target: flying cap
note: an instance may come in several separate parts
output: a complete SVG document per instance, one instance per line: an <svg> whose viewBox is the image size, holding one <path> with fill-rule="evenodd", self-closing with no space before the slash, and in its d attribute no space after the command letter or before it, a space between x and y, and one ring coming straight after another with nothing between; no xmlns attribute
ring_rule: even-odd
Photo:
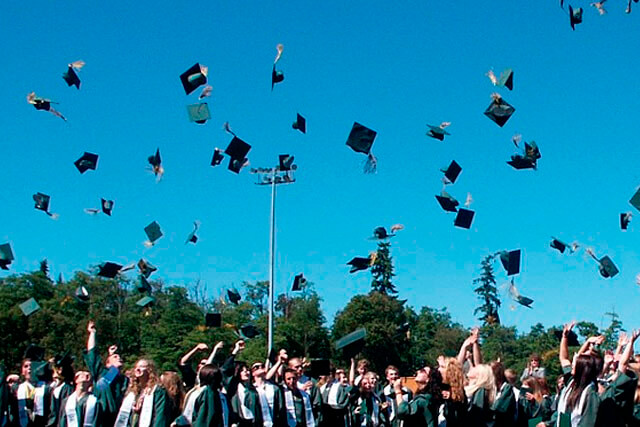
<svg viewBox="0 0 640 427"><path fill-rule="evenodd" d="M137 264L138 267L140 271L140 274L146 278L149 278L151 274L157 271L157 267L154 266L150 263L144 259L140 259Z"/></svg>
<svg viewBox="0 0 640 427"><path fill-rule="evenodd" d="M319 379L322 376L329 376L331 373L331 364L330 360L326 359L311 359L311 365L309 371L309 375L313 378Z"/></svg>
<svg viewBox="0 0 640 427"><path fill-rule="evenodd" d="M196 244L198 240L198 236L196 234L198 230L200 225L199 221L194 221L194 228L193 230L187 237L185 244L190 243Z"/></svg>
<svg viewBox="0 0 640 427"><path fill-rule="evenodd" d="M10 269L8 267L14 259L14 255L10 243L0 244L0 269L6 270Z"/></svg>
<svg viewBox="0 0 640 427"><path fill-rule="evenodd" d="M112 279L116 277L117 274L121 271L123 267L122 265L110 262L105 262L99 266L99 270L97 274L99 276Z"/></svg>
<svg viewBox="0 0 640 427"><path fill-rule="evenodd" d="M301 291L303 286L305 286L307 282L302 273L299 274L295 276L292 288L292 292Z"/></svg>
<svg viewBox="0 0 640 427"><path fill-rule="evenodd" d="M613 277L619 273L618 269L609 256L605 256L599 260L600 264L599 270L601 275L605 278L609 278Z"/></svg>
<svg viewBox="0 0 640 427"><path fill-rule="evenodd" d="M79 159L74 162L74 164L80 173L82 174L88 170L96 170L98 159L98 155L96 154L85 152Z"/></svg>
<svg viewBox="0 0 640 427"><path fill-rule="evenodd" d="M502 72L499 80L498 83L499 86L503 86L510 90L513 90L513 76L514 74L512 69L508 68Z"/></svg>
<svg viewBox="0 0 640 427"><path fill-rule="evenodd" d="M574 331L570 330L567 335L568 343L569 346L574 347L580 346L580 343L578 339L578 336ZM554 336L559 340L561 340L563 335L563 331L561 330L555 330L554 332Z"/></svg>
<svg viewBox="0 0 640 427"><path fill-rule="evenodd" d="M219 149L215 147L213 156L211 162L211 166L214 167L220 164L224 158L223 152Z"/></svg>
<svg viewBox="0 0 640 427"><path fill-rule="evenodd" d="M463 208L460 208L457 213L454 223L454 226L466 229L469 229L473 221L474 216L475 212L471 210Z"/></svg>
<svg viewBox="0 0 640 427"><path fill-rule="evenodd" d="M81 82L75 70L80 70L85 65L84 61L79 60L72 63L68 64L68 68L66 72L62 76L65 81L69 87L74 86L79 90Z"/></svg>
<svg viewBox="0 0 640 427"><path fill-rule="evenodd" d="M139 279L141 280L137 286L137 288L138 292L143 293L149 293L152 291L152 287L147 279L144 275L140 275Z"/></svg>
<svg viewBox="0 0 640 427"><path fill-rule="evenodd" d="M35 93L36 92L32 92L27 95L27 102L33 105L36 110L42 110L47 111L58 117L59 117L65 121L67 120L61 113L54 109L51 105L54 102L48 99L38 97Z"/></svg>
<svg viewBox="0 0 640 427"><path fill-rule="evenodd" d="M377 132L362 125L356 122L354 123L347 140L346 145L356 152L365 154L369 157L365 166L365 172L370 173L375 172L377 162L375 157L371 153L371 149L377 134Z"/></svg>
<svg viewBox="0 0 640 427"><path fill-rule="evenodd" d="M35 209L43 211L48 214L49 207L50 201L50 196L42 193L37 192L39 193L37 193L33 195L33 199L35 203Z"/></svg>
<svg viewBox="0 0 640 427"><path fill-rule="evenodd" d="M373 232L373 234L372 239L377 240L381 240L396 236L394 235L396 234L388 234L386 228L384 227L376 227Z"/></svg>
<svg viewBox="0 0 640 427"><path fill-rule="evenodd" d="M205 316L205 326L210 327L220 327L222 323L222 317L220 313L206 313Z"/></svg>
<svg viewBox="0 0 640 427"><path fill-rule="evenodd" d="M449 166L444 170L440 170L443 172L446 179L450 184L454 184L462 170L461 166L454 160L453 160Z"/></svg>
<svg viewBox="0 0 640 427"><path fill-rule="evenodd" d="M244 339L250 339L254 338L259 335L260 335L260 331L252 324L249 323L241 327L239 333L240 331L240 336Z"/></svg>
<svg viewBox="0 0 640 427"><path fill-rule="evenodd" d="M349 359L356 356L364 348L365 340L367 333L365 328L360 328L341 338L335 342L335 346L337 350L342 350L345 357Z"/></svg>
<svg viewBox="0 0 640 427"><path fill-rule="evenodd" d="M239 292L234 289L228 289L227 292L227 296L230 302L234 304L234 305L238 305L241 300L241 296Z"/></svg>
<svg viewBox="0 0 640 427"><path fill-rule="evenodd" d="M231 159L240 161L244 161L247 155L251 148L251 145L250 145L239 138L234 136L225 150L225 154L227 154Z"/></svg>
<svg viewBox="0 0 640 427"><path fill-rule="evenodd" d="M272 82L272 91L275 84L282 82L284 79L284 75L282 71L280 71L276 70L276 65L277 63L280 59L282 55L283 51L283 45L279 43L276 47L277 51L277 54L274 60L271 78Z"/></svg>
<svg viewBox="0 0 640 427"><path fill-rule="evenodd" d="M148 156L148 162L151 166L151 168L156 177L159 181L164 173L164 170L162 166L162 161L159 148L157 148L155 155Z"/></svg>
<svg viewBox="0 0 640 427"><path fill-rule="evenodd" d="M156 221L154 221L146 226L144 230L149 240L145 242L145 246L149 247L154 245L157 240L163 236L163 234L159 225Z"/></svg>
<svg viewBox="0 0 640 427"><path fill-rule="evenodd" d="M484 113L488 117L498 125L498 126L503 127L515 111L515 108L508 103L498 94L495 92L492 96L492 102L487 108Z"/></svg>
<svg viewBox="0 0 640 427"><path fill-rule="evenodd" d="M292 169L294 160L294 156L287 154L282 154L280 155L279 156L279 170L282 171L289 171Z"/></svg>
<svg viewBox="0 0 640 427"><path fill-rule="evenodd" d="M212 118L210 112L207 102L203 103L199 103L188 105L187 109L189 120L198 124L204 124L208 120Z"/></svg>
<svg viewBox="0 0 640 427"><path fill-rule="evenodd" d="M146 307L152 305L155 301L156 300L152 297L150 296L147 296L143 297L136 302L136 306L137 305L141 307Z"/></svg>
<svg viewBox="0 0 640 427"><path fill-rule="evenodd" d="M33 361L39 361L44 359L45 355L45 349L37 344L30 343L26 348L23 354L23 359L29 359Z"/></svg>
<svg viewBox="0 0 640 427"><path fill-rule="evenodd" d="M197 63L180 75L180 79L187 96L200 86L206 84L207 80L208 68Z"/></svg>
<svg viewBox="0 0 640 427"><path fill-rule="evenodd" d="M104 214L111 216L112 211L114 207L114 202L113 200L109 200L102 198L101 201L101 208Z"/></svg>
<svg viewBox="0 0 640 427"><path fill-rule="evenodd" d="M41 308L40 306L34 298L30 298L18 305L23 314L28 317L29 316L34 313L40 310Z"/></svg>
<svg viewBox="0 0 640 427"><path fill-rule="evenodd" d="M448 212L458 212L457 206L459 205L459 202L445 191L442 191L440 195L435 196L442 209Z"/></svg>
<svg viewBox="0 0 640 427"><path fill-rule="evenodd" d="M583 10L584 9L580 8L573 9L571 5L569 5L569 11L570 23L572 30L575 30L575 25L582 23L582 18Z"/></svg>
<svg viewBox="0 0 640 427"><path fill-rule="evenodd" d="M569 245L565 243L554 237L552 237L552 241L550 243L550 247L557 250L561 253L564 253L565 249L570 246ZM573 252L571 249L569 250Z"/></svg>
<svg viewBox="0 0 640 427"><path fill-rule="evenodd" d="M531 305L534 301L530 298L521 295L518 290L515 286L513 279L510 281L509 292L512 298L518 303L528 308L532 308Z"/></svg>
<svg viewBox="0 0 640 427"><path fill-rule="evenodd" d="M90 295L87 289L83 286L78 286L80 287L77 287L74 294L76 299L81 302L88 302L90 299Z"/></svg>
<svg viewBox="0 0 640 427"><path fill-rule="evenodd" d="M352 273L363 270L367 270L373 263L371 257L363 258L365 257L355 257L347 263L347 265L351 265L350 273Z"/></svg>
<svg viewBox="0 0 640 427"><path fill-rule="evenodd" d="M450 135L445 129L444 123L439 126L427 125L429 129L426 134L427 136L443 141L446 135Z"/></svg>
<svg viewBox="0 0 640 427"><path fill-rule="evenodd" d="M518 250L508 251L502 251L500 254L500 260L503 266L506 271L508 276L518 274L520 270L520 265L521 251L519 248Z"/></svg>
<svg viewBox="0 0 640 427"><path fill-rule="evenodd" d="M629 201L630 204L640 211L640 188L639 188Z"/></svg>
<svg viewBox="0 0 640 427"><path fill-rule="evenodd" d="M632 213L631 212L627 212L625 213L621 213L620 216L620 226L622 230L627 230L629 222L630 222L632 217Z"/></svg>
<svg viewBox="0 0 640 427"><path fill-rule="evenodd" d="M304 134L306 134L306 119L298 113L297 112L297 117L295 122L293 122L292 127L293 129L298 130Z"/></svg>

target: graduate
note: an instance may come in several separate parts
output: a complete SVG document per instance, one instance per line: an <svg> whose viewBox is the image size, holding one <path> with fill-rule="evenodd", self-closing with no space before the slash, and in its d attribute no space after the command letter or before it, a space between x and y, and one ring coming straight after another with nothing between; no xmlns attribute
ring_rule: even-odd
<svg viewBox="0 0 640 427"><path fill-rule="evenodd" d="M51 408L50 393L51 388L49 384L51 380L51 374L48 363L41 360L44 356L44 349L34 345L30 345L25 352L25 357L22 362L21 367L21 376L23 380L17 388L16 393L17 398L16 403L17 407L13 410L17 424L21 427L29 427L46 426L49 418L49 412Z"/></svg>
<svg viewBox="0 0 640 427"><path fill-rule="evenodd" d="M288 427L315 427L315 421L312 406L311 399L308 393L298 388L298 381L297 370L290 368L284 369L284 390L285 404L287 412Z"/></svg>
<svg viewBox="0 0 640 427"><path fill-rule="evenodd" d="M367 427L376 427L387 423L387 419L385 415L388 404L387 402L382 402L379 396L375 393L375 389L377 381L375 372L369 371L363 375L360 386L356 391L352 393L351 400L352 409L351 412L352 425Z"/></svg>
<svg viewBox="0 0 640 427"><path fill-rule="evenodd" d="M402 422L403 427L438 427L438 413L441 402L442 388L442 378L438 369L426 367L416 371L415 381L418 387L412 400L408 402L403 399L403 393L401 379L397 379L393 386L396 393L396 400L398 407L397 415Z"/></svg>
<svg viewBox="0 0 640 427"><path fill-rule="evenodd" d="M466 416L468 403L464 388L464 375L462 366L457 358L440 356L438 359L439 369L443 382L442 393L443 401L439 416L439 422L446 424L447 427L462 427L466 425Z"/></svg>
<svg viewBox="0 0 640 427"><path fill-rule="evenodd" d="M351 362L349 376L349 381L352 386L358 387L364 375L369 372L370 366L370 362L366 359L359 359L356 366L355 358L351 358ZM354 374L357 372L357 376Z"/></svg>
<svg viewBox="0 0 640 427"><path fill-rule="evenodd" d="M232 424L236 424L240 427L255 427L263 425L263 413L260 404L260 398L258 393L253 386L249 367L243 362L239 362L235 360L236 356L245 349L245 343L242 339L235 343L232 353L223 365L222 372L225 384L227 398L229 399L232 410Z"/></svg>
<svg viewBox="0 0 640 427"><path fill-rule="evenodd" d="M494 427L503 427L512 426L516 419L516 401L512 386L506 379L504 373L504 367L501 362L497 361L490 364L493 374L495 383L496 391L495 399L492 408L494 415Z"/></svg>
<svg viewBox="0 0 640 427"><path fill-rule="evenodd" d="M139 359L135 366L128 391L119 410L114 427L169 427L171 423L171 406L167 392L162 386L155 365L151 360L145 359Z"/></svg>
<svg viewBox="0 0 640 427"><path fill-rule="evenodd" d="M210 363L203 366L199 371L198 375L200 388L192 409L188 413L186 407L183 416L188 418L189 423L195 427L230 427L230 417L229 404L225 395L220 392L222 385L222 376L221 372L216 364Z"/></svg>
<svg viewBox="0 0 640 427"><path fill-rule="evenodd" d="M288 360L288 365L290 369L294 369L297 374L298 388L308 393L311 398L312 406L315 419L319 417L320 410L322 403L322 398L316 380L304 374L305 360L298 357L294 357Z"/></svg>
<svg viewBox="0 0 640 427"><path fill-rule="evenodd" d="M7 426L11 422L9 405L10 397L11 392L9 382L7 381L8 375L6 369L4 365L0 364L0 426Z"/></svg>
<svg viewBox="0 0 640 427"><path fill-rule="evenodd" d="M284 401L284 394L281 388L266 379L267 369L265 364L261 362L254 362L251 367L251 373L253 380L253 386L258 393L264 426L287 427L286 407Z"/></svg>
<svg viewBox="0 0 640 427"><path fill-rule="evenodd" d="M550 420L551 416L553 412L552 407L552 401L546 389L546 385L543 382L545 378L538 378L531 376L524 379L518 400L517 417L519 426L526 427L531 423L539 424L538 423Z"/></svg>
<svg viewBox="0 0 640 427"><path fill-rule="evenodd" d="M174 420L181 415L185 394L184 388L180 376L175 371L165 371L160 377L160 381L163 387L166 391L169 398L167 402L170 406L169 411L169 419Z"/></svg>
<svg viewBox="0 0 640 427"><path fill-rule="evenodd" d="M465 388L466 396L469 402L468 411L466 417L468 426L480 426L484 427L493 423L493 415L492 406L495 399L495 382L491 366L484 364L480 364L471 368L468 374L469 383Z"/></svg>
<svg viewBox="0 0 640 427"><path fill-rule="evenodd" d="M51 398L51 407L49 415L48 426L54 426L58 425L61 406L61 402L73 393L75 389L74 384L75 375L73 365L74 360L68 352L62 355L58 355L54 358L53 371L54 383L52 383Z"/></svg>
<svg viewBox="0 0 640 427"><path fill-rule="evenodd" d="M394 387L395 381L399 379L400 376L398 368L390 364L385 370L385 375L387 383L382 389L382 395L381 395L388 404L386 411L386 416L389 421L389 425L393 427L400 427L400 422L397 417L397 406L396 395ZM409 402L413 397L412 391L405 387L403 387L402 397L405 402Z"/></svg>
<svg viewBox="0 0 640 427"><path fill-rule="evenodd" d="M213 360L218 350L220 350L224 344L221 340L215 346L207 359L202 359L198 365L198 373L196 378L189 377L190 373L196 374L187 362L190 357L189 353L182 358L180 364L178 365L183 377L183 382L187 385L187 380L194 385L188 390L183 400L183 404L180 408L182 411L182 416L186 417L188 423L192 423L193 408L196 400L202 390L199 381L199 372L201 368L208 364L213 364ZM192 353L199 348L204 348L207 344L201 343L189 352ZM187 360L184 359L188 356ZM185 372L187 373L185 378Z"/></svg>
<svg viewBox="0 0 640 427"><path fill-rule="evenodd" d="M100 405L100 416L98 420L98 426L112 427L116 420L116 416L122 404L125 393L128 387L128 378L121 372L123 365L123 361L117 351L117 346L113 345L109 347L109 354L104 365L103 365L97 350L97 329L94 322L90 321L87 326L88 336L86 351L84 353L84 359L89 371L94 381L93 392L97 399Z"/></svg>
<svg viewBox="0 0 640 427"><path fill-rule="evenodd" d="M351 387L349 384L346 372L342 369L336 369L333 379L327 382L322 392L322 398L321 419L320 426L333 427L347 427L349 424L349 400Z"/></svg>
<svg viewBox="0 0 640 427"><path fill-rule="evenodd" d="M89 390L92 385L92 379L90 373L86 371L77 371L74 376L75 389L73 393L62 400L59 417L59 427L83 427L96 426L99 418L100 406L97 399Z"/></svg>

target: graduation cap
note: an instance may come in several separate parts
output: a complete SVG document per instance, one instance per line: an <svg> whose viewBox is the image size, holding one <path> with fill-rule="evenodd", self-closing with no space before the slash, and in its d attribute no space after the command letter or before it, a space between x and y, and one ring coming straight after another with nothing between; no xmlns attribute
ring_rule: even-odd
<svg viewBox="0 0 640 427"><path fill-rule="evenodd" d="M180 75L180 79L187 96L200 86L206 84L207 80L208 68L197 63Z"/></svg>
<svg viewBox="0 0 640 427"><path fill-rule="evenodd" d="M368 159L365 165L365 173L372 173L376 171L377 160L376 159L371 152L371 149L377 134L377 132L362 125L356 122L355 121L348 137L346 144L348 146L354 151L358 153L362 153L367 155Z"/></svg>
<svg viewBox="0 0 640 427"><path fill-rule="evenodd" d="M234 304L234 305L238 305L241 300L241 296L239 292L234 289L233 290L229 289L227 291L227 296L230 302Z"/></svg>
<svg viewBox="0 0 640 427"><path fill-rule="evenodd" d="M630 204L640 211L640 187L629 201Z"/></svg>
<svg viewBox="0 0 640 427"><path fill-rule="evenodd" d="M575 30L575 25L582 23L582 18L583 10L584 9L580 8L573 9L571 5L569 5L569 11L570 23L572 30Z"/></svg>
<svg viewBox="0 0 640 427"><path fill-rule="evenodd" d="M96 170L98 159L98 155L91 153L85 152L79 159L74 162L74 164L80 173L82 174L88 170Z"/></svg>
<svg viewBox="0 0 640 427"><path fill-rule="evenodd" d="M599 271L602 277L609 278L613 277L619 273L619 271L609 256L605 256L599 259L595 255L593 249L587 247L586 251L592 258L598 262L599 266Z"/></svg>
<svg viewBox="0 0 640 427"><path fill-rule="evenodd" d="M44 359L45 355L45 349L37 344L30 343L25 350L23 354L23 359L29 359L32 361L39 361Z"/></svg>
<svg viewBox="0 0 640 427"><path fill-rule="evenodd" d="M474 216L475 212L471 210L463 208L460 208L457 213L454 223L454 226L466 229L469 229L473 221Z"/></svg>
<svg viewBox="0 0 640 427"><path fill-rule="evenodd" d="M230 158L228 169L236 173L238 173L247 160L247 155L251 148L251 145L250 145L239 138L235 136L233 138L225 150L225 154L227 154Z"/></svg>
<svg viewBox="0 0 640 427"><path fill-rule="evenodd" d="M220 164L224 158L223 153L220 149L216 148L215 147L213 156L211 162L211 166L214 167Z"/></svg>
<svg viewBox="0 0 640 427"><path fill-rule="evenodd" d="M518 250L508 251L504 251L500 252L500 260L504 268L507 272L507 276L518 274L520 270L520 265L521 251L519 248Z"/></svg>
<svg viewBox="0 0 640 427"><path fill-rule="evenodd" d="M512 69L508 68L501 73L501 75L499 81L499 86L503 86L510 90L513 90L513 77L514 73Z"/></svg>
<svg viewBox="0 0 640 427"><path fill-rule="evenodd" d="M112 211L114 207L114 202L113 200L109 200L102 198L101 201L101 208L104 214L111 216Z"/></svg>
<svg viewBox="0 0 640 427"><path fill-rule="evenodd" d="M206 313L205 316L205 325L208 327L220 327L222 323L222 317L220 313Z"/></svg>
<svg viewBox="0 0 640 427"><path fill-rule="evenodd" d="M447 183L454 184L462 170L461 166L454 160L453 160L449 166L445 170L441 170L444 174L446 180L445 182Z"/></svg>
<svg viewBox="0 0 640 427"><path fill-rule="evenodd" d="M146 297L143 297L136 302L136 306L137 305L141 307L145 307L149 306L153 304L155 300L153 297L149 296L144 296Z"/></svg>
<svg viewBox="0 0 640 427"><path fill-rule="evenodd" d="M531 305L534 301L530 298L520 295L519 291L518 290L515 286L513 279L512 279L509 286L509 292L512 298L518 303L528 308L532 308Z"/></svg>
<svg viewBox="0 0 640 427"><path fill-rule="evenodd" d="M11 264L14 259L14 255L10 243L6 243L1 245L0 246L0 269L7 270L9 265Z"/></svg>
<svg viewBox="0 0 640 427"><path fill-rule="evenodd" d="M326 359L311 359L311 364L309 370L309 375L313 378L317 379L321 376L327 376L331 374L331 365L330 360Z"/></svg>
<svg viewBox="0 0 640 427"><path fill-rule="evenodd" d="M632 214L631 212L627 212L625 213L621 213L620 216L620 226L622 230L627 230L629 222L631 221Z"/></svg>
<svg viewBox="0 0 640 427"><path fill-rule="evenodd" d="M35 384L42 381L47 382L52 379L52 370L50 365L48 361L41 360L31 361L31 374L30 378L31 382Z"/></svg>
<svg viewBox="0 0 640 427"><path fill-rule="evenodd" d="M155 154L148 157L148 162L151 166L151 168L153 172L158 180L163 176L164 170L162 166L162 161L159 149L158 147L157 150Z"/></svg>
<svg viewBox="0 0 640 427"><path fill-rule="evenodd" d="M290 171L292 168L294 160L294 156L287 154L282 154L280 155L279 156L279 170L282 171Z"/></svg>
<svg viewBox="0 0 640 427"><path fill-rule="evenodd" d="M146 277L144 278L149 278L152 273L158 270L157 269L157 268L147 261L143 259L140 259L137 264L138 267L142 276Z"/></svg>
<svg viewBox="0 0 640 427"><path fill-rule="evenodd" d="M144 242L145 246L150 247L154 245L157 240L163 236L163 234L158 223L155 221L146 226L144 230L148 238L148 240Z"/></svg>
<svg viewBox="0 0 640 427"><path fill-rule="evenodd" d="M147 279L144 275L140 275L140 282L137 286L137 288L138 292L143 293L148 293L152 291L152 287Z"/></svg>
<svg viewBox="0 0 640 427"><path fill-rule="evenodd" d="M79 90L81 82L75 70L79 70L85 65L84 61L80 61L76 61L72 63L68 64L68 68L66 72L62 76L65 81L69 87L74 86Z"/></svg>
<svg viewBox="0 0 640 427"><path fill-rule="evenodd" d="M35 203L35 209L40 210L44 212L49 216L55 219L59 216L53 213L49 212L50 200L50 196L39 192L32 196Z"/></svg>
<svg viewBox="0 0 640 427"><path fill-rule="evenodd" d="M302 273L299 274L295 276L292 288L292 292L301 291L303 286L305 286L307 282Z"/></svg>
<svg viewBox="0 0 640 427"><path fill-rule="evenodd" d="M75 291L75 297L78 301L83 302L88 302L90 299L90 295L87 289L83 286L79 286Z"/></svg>
<svg viewBox="0 0 640 427"><path fill-rule="evenodd" d="M293 122L292 127L293 129L298 130L304 134L306 134L306 119L298 113L297 112L297 117L295 122Z"/></svg>
<svg viewBox="0 0 640 427"><path fill-rule="evenodd" d="M578 248L578 244L574 242L574 243L570 245L554 237L552 237L552 241L550 243L550 247L551 247L557 250L561 253L564 253L565 249L569 248L570 253L573 253Z"/></svg>
<svg viewBox="0 0 640 427"><path fill-rule="evenodd" d="M67 368L72 367L73 364L75 360L75 357L71 355L72 354L68 351L63 352L65 353L59 353L54 356L54 358L53 365L57 368Z"/></svg>
<svg viewBox="0 0 640 427"><path fill-rule="evenodd" d="M196 244L198 239L198 237L196 234L198 230L200 225L199 221L194 221L194 227L193 231L189 234L185 242L185 244L189 243L193 243Z"/></svg>
<svg viewBox="0 0 640 427"><path fill-rule="evenodd" d="M254 338L259 335L260 335L260 331L252 324L249 323L241 327L239 333L240 331L240 336L244 339L250 339Z"/></svg>
<svg viewBox="0 0 640 427"><path fill-rule="evenodd" d="M508 103L498 94L494 93L492 96L492 102L487 108L484 113L488 117L498 125L498 126L503 127L515 111L515 108Z"/></svg>
<svg viewBox="0 0 640 427"><path fill-rule="evenodd" d="M385 227L377 227L374 229L372 239L377 240L381 240L396 236L394 235L396 234L388 234Z"/></svg>
<svg viewBox="0 0 640 427"><path fill-rule="evenodd" d="M99 270L97 274L98 276L112 279L115 278L118 273L123 269L122 265L110 262L105 262L99 266Z"/></svg>
<svg viewBox="0 0 640 427"><path fill-rule="evenodd" d="M366 333L366 328L360 328L341 338L335 342L335 346L337 350L342 350L344 355L348 359L354 357L364 348Z"/></svg>
<svg viewBox="0 0 640 427"><path fill-rule="evenodd" d="M347 265L351 265L351 268L349 272L352 273L363 270L367 270L372 265L372 261L371 257L363 258L365 257L355 257L347 263Z"/></svg>
<svg viewBox="0 0 640 427"><path fill-rule="evenodd" d="M427 125L429 129L426 134L427 136L443 141L446 135L450 135L445 129L449 124L448 122L444 122L440 125L438 126L428 125L430 124Z"/></svg>
<svg viewBox="0 0 640 427"><path fill-rule="evenodd" d="M200 103L188 105L187 109L189 120L198 124L204 124L208 120L212 118L210 112L207 102L203 103Z"/></svg>
<svg viewBox="0 0 640 427"><path fill-rule="evenodd" d="M67 120L63 115L50 105L56 103L48 99L38 97L35 93L36 92L32 92L27 95L27 102L33 105L36 110L40 110L47 111L58 117L59 117L65 121Z"/></svg>
<svg viewBox="0 0 640 427"><path fill-rule="evenodd" d="M578 339L578 335L572 330L571 329L568 333L567 337L568 341L568 346L575 347L580 346L580 343ZM554 330L554 336L559 340L561 340L563 335L563 330Z"/></svg>
<svg viewBox="0 0 640 427"><path fill-rule="evenodd" d="M41 309L40 305L38 304L36 300L32 297L18 305L23 314L27 317Z"/></svg>
<svg viewBox="0 0 640 427"><path fill-rule="evenodd" d="M276 65L279 60L281 57L283 50L283 46L282 44L278 44L276 48L277 48L277 54L274 61L273 66L271 80L272 78L272 91L274 86L274 85L283 81L284 79L284 74L282 71L276 70Z"/></svg>
<svg viewBox="0 0 640 427"><path fill-rule="evenodd" d="M442 191L440 195L435 196L442 209L448 212L458 212L457 206L459 205L459 202L445 191Z"/></svg>

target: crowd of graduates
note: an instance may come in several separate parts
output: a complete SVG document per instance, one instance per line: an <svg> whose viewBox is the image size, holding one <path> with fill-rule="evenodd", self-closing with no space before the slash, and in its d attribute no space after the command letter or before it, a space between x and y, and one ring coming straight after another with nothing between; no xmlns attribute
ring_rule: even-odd
<svg viewBox="0 0 640 427"><path fill-rule="evenodd" d="M639 355L634 355L633 347L640 331L621 335L615 351L600 352L603 336L589 337L572 356L569 347L578 344L573 323L565 325L560 340L559 358L564 373L550 384L538 356L532 355L524 371L519 374L499 361L484 361L478 329L474 329L462 345L456 357L441 356L430 366L421 367L414 373L402 373L392 364L380 373L372 372L368 360L351 358L349 367L336 367L325 361L308 361L303 357L289 357L285 348L273 353L267 360L250 363L240 360L246 343L240 338L221 364L216 363L225 347L221 341L212 348L201 342L177 361L176 371L158 372L152 360L142 357L127 371L116 346L110 346L104 362L97 350L97 329L90 321L83 366L67 353L46 359L44 349L36 345L29 346L21 363L19 375L0 369L0 427L81 426L137 427L212 426L336 427L491 426L640 426ZM209 352L194 366L195 354Z"/></svg>

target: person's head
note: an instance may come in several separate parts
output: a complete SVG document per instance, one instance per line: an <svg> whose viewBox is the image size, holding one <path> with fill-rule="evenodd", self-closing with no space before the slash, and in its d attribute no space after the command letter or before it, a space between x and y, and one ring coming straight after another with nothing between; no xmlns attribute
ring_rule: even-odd
<svg viewBox="0 0 640 427"><path fill-rule="evenodd" d="M140 393L147 387L152 387L159 383L159 376L156 367L152 360L148 359L140 359L136 364L133 371L133 384L134 384L136 393Z"/></svg>
<svg viewBox="0 0 640 427"><path fill-rule="evenodd" d="M24 358L21 364L21 375L24 379L28 381L31 377L31 359L27 358Z"/></svg>
<svg viewBox="0 0 640 427"><path fill-rule="evenodd" d="M398 368L393 365L389 365L385 370L385 376L387 381L391 384L400 377Z"/></svg>
<svg viewBox="0 0 640 427"><path fill-rule="evenodd" d="M496 388L499 389L506 381L504 370L504 367L502 363L498 361L493 361L490 366L493 372L494 379Z"/></svg>
<svg viewBox="0 0 640 427"><path fill-rule="evenodd" d="M106 358L105 362L105 366L108 370L111 367L116 367L114 368L120 369L123 365L123 361L121 357L118 353L113 353L115 354L111 354Z"/></svg>
<svg viewBox="0 0 640 427"><path fill-rule="evenodd" d="M284 370L284 377L285 385L291 390L295 390L297 387L297 381L298 379L297 370L290 368L288 368Z"/></svg>
<svg viewBox="0 0 640 427"><path fill-rule="evenodd" d="M183 400L185 395L185 391L180 376L176 372L172 371L166 371L161 374L160 380L168 395L172 400L175 408L181 408Z"/></svg>
<svg viewBox="0 0 640 427"><path fill-rule="evenodd" d="M539 368L541 360L539 355L536 353L532 353L529 359L529 363L531 368L534 369Z"/></svg>
<svg viewBox="0 0 640 427"><path fill-rule="evenodd" d="M369 371L370 367L370 362L366 359L360 359L357 363L356 369L359 375L363 375Z"/></svg>
<svg viewBox="0 0 640 427"><path fill-rule="evenodd" d="M267 370L264 363L260 362L256 362L251 365L251 373L253 378L260 378L264 379L266 377L267 371Z"/></svg>
<svg viewBox="0 0 640 427"><path fill-rule="evenodd" d="M217 365L212 363L204 365L200 370L198 374L201 387L202 386L209 386L214 389L219 389L221 385L222 381L222 375Z"/></svg>
<svg viewBox="0 0 640 427"><path fill-rule="evenodd" d="M540 390L540 392L542 396L546 396L550 395L550 391L548 383L545 377L539 377L541 378L536 378L536 381Z"/></svg>
<svg viewBox="0 0 640 427"><path fill-rule="evenodd" d="M363 393L367 394L371 393L375 390L376 380L375 374L372 372L368 372L363 375L363 376L360 382L360 391Z"/></svg>
<svg viewBox="0 0 640 427"><path fill-rule="evenodd" d="M246 382L250 380L251 378L251 373L249 368L245 362L236 362L235 365L235 371L234 376L242 382Z"/></svg>
<svg viewBox="0 0 640 427"><path fill-rule="evenodd" d="M338 368L335 373L335 378L339 383L343 385L347 385L348 383L348 377L344 369Z"/></svg>
<svg viewBox="0 0 640 427"><path fill-rule="evenodd" d="M451 357L444 359L444 367L439 367L439 371L443 379L443 382L449 385L450 391L450 397L453 401L460 402L464 401L464 376L463 369L457 358Z"/></svg>
<svg viewBox="0 0 640 427"><path fill-rule="evenodd" d="M302 359L297 357L296 357L289 359L288 364L289 368L294 370L299 378L302 377L304 371Z"/></svg>
<svg viewBox="0 0 640 427"><path fill-rule="evenodd" d="M468 373L469 385L464 389L469 399L474 393L480 389L484 389L487 393L488 399L488 403L492 404L494 399L496 386L492 368L490 365L480 364L471 368Z"/></svg>
<svg viewBox="0 0 640 427"><path fill-rule="evenodd" d="M556 392L559 394L562 389L564 388L565 384L565 376L563 375L559 375L556 380Z"/></svg>
<svg viewBox="0 0 640 427"><path fill-rule="evenodd" d="M595 383L602 368L601 363L593 354L587 355L583 354L576 357L574 363L574 369L573 382L567 398L567 409L571 410L578 406L580 398L584 389Z"/></svg>
<svg viewBox="0 0 640 427"><path fill-rule="evenodd" d="M509 368L504 370L504 376L506 380L509 384L513 386L515 385L517 380L517 376L516 372L512 369Z"/></svg>
<svg viewBox="0 0 640 427"><path fill-rule="evenodd" d="M523 380L522 384L523 388L525 387L530 390L529 392L533 395L535 400L539 403L542 401L543 395L540 388L539 384L535 377L529 376Z"/></svg>
<svg viewBox="0 0 640 427"><path fill-rule="evenodd" d="M74 376L74 380L76 392L80 392L85 393L89 390L92 384L92 377L90 373L86 371L77 371Z"/></svg>
<svg viewBox="0 0 640 427"><path fill-rule="evenodd" d="M207 359L201 359L198 364L196 372L200 372L198 371L207 364Z"/></svg>
<svg viewBox="0 0 640 427"><path fill-rule="evenodd" d="M428 376L426 385L423 392L431 395L434 400L437 401L441 399L442 395L442 386L443 384L442 377L439 370L434 367L428 367L424 369L429 371L427 373Z"/></svg>

